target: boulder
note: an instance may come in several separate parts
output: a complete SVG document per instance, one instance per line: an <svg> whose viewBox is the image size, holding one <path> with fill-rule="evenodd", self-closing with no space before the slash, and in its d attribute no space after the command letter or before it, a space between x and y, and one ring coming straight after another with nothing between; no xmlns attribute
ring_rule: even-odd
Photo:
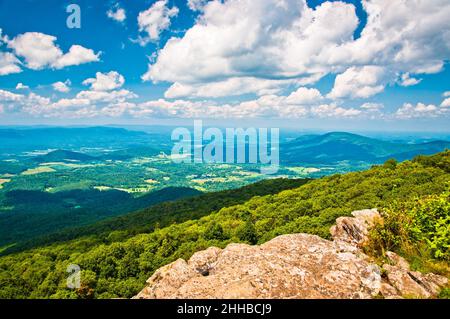
<svg viewBox="0 0 450 319"><path fill-rule="evenodd" d="M261 245L230 244L224 249L213 247L195 253L187 262L180 259L157 270L147 282L147 286L135 297L140 299L177 298L193 299L198 298L339 298L370 298L382 296L388 298L416 297L421 298L435 297L441 288L447 284L447 278L432 274L423 274L411 271L408 262L400 256L392 252L385 253L389 263L383 265L384 276L379 266L360 249L367 241L370 228L383 220L375 208L353 212L351 217L339 217L331 230L333 241L326 240L314 235L306 234L293 234L279 236Z"/></svg>
<svg viewBox="0 0 450 319"><path fill-rule="evenodd" d="M367 241L370 228L374 226L377 223L382 221L382 218L376 209L366 209L352 212L353 217L338 217L335 225L331 227L330 232L335 242L340 243L347 243L355 247L362 247Z"/></svg>
<svg viewBox="0 0 450 319"><path fill-rule="evenodd" d="M378 294L381 284L380 268L358 254L338 251L334 243L314 235L302 234L291 234L277 237L259 246L252 246L244 244L231 244L222 250L213 247L195 254L186 262L179 260L158 270L150 279L146 288L136 298L327 298L370 298Z"/></svg>

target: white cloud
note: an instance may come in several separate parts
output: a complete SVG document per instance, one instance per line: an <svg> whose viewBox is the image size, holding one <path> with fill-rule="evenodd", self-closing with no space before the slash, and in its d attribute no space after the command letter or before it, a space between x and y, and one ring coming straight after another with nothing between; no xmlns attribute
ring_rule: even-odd
<svg viewBox="0 0 450 319"><path fill-rule="evenodd" d="M107 116L114 117L118 117L123 115L123 114L136 107L136 104L128 102L118 102L116 103L112 103L102 108L99 112L101 114Z"/></svg>
<svg viewBox="0 0 450 319"><path fill-rule="evenodd" d="M27 95L13 93L5 90L0 90L0 103L3 107L4 112L12 111L25 113L36 117L55 118L88 118L103 115L110 116L123 114L135 105L127 100L138 97L135 93L124 89L108 91L81 91L72 98L64 98L52 101L50 98L41 96L32 92ZM122 108L121 112L118 108Z"/></svg>
<svg viewBox="0 0 450 319"><path fill-rule="evenodd" d="M115 71L111 71L107 73L96 72L96 78L88 78L81 83L84 85L90 85L90 89L96 91L104 91L113 90L122 87L125 82L124 76Z"/></svg>
<svg viewBox="0 0 450 319"><path fill-rule="evenodd" d="M111 9L107 11L107 17L108 17L118 22L122 22L125 21L126 17L126 13L124 9L117 6L116 7Z"/></svg>
<svg viewBox="0 0 450 319"><path fill-rule="evenodd" d="M223 118L236 119L264 118L283 119L310 118L352 118L365 115L363 111L351 108L347 108L341 107L335 104L327 104L307 106L308 105L294 105L286 103L286 97L274 95L266 95L258 98L258 99L230 104L219 104L213 101L202 101L178 100L170 101L162 99L149 101L137 104L128 108L128 113L136 117L167 118L212 118L219 119Z"/></svg>
<svg viewBox="0 0 450 319"><path fill-rule="evenodd" d="M48 67L57 68L57 69L73 65L77 65L90 62L94 62L99 60L99 53L95 54L93 50L85 48L79 45L72 45L67 53L64 54L60 48L54 43L57 39L56 37L36 32L28 32L16 36L13 40L6 39L9 48L13 49L15 54L20 57L24 58L27 67L34 70L39 70Z"/></svg>
<svg viewBox="0 0 450 319"><path fill-rule="evenodd" d="M395 116L400 119L411 119L426 118L435 117L447 114L448 109L440 108L432 104L417 103L416 105L409 103L405 103L396 111Z"/></svg>
<svg viewBox="0 0 450 319"><path fill-rule="evenodd" d="M69 86L71 85L71 81L69 80L67 80L64 82L59 81L52 84L52 86L54 90L62 93L66 93L70 91L70 87Z"/></svg>
<svg viewBox="0 0 450 319"><path fill-rule="evenodd" d="M99 61L99 57L100 53L95 54L93 50L85 48L81 46L77 45L72 45L69 50L69 52L60 57L58 60L53 63L53 67L58 69L63 68L67 66L71 66L83 64L93 62Z"/></svg>
<svg viewBox="0 0 450 319"><path fill-rule="evenodd" d="M21 64L19 60L11 53L7 52L0 52L0 76L5 75L16 73L20 73L22 71L19 65Z"/></svg>
<svg viewBox="0 0 450 319"><path fill-rule="evenodd" d="M165 93L165 98L196 97L214 97L233 96L251 93L255 93L258 95L276 94L286 85L304 83L309 81L293 80L275 80L261 79L250 77L236 77L220 81L208 83L192 84L183 84L176 82L170 86Z"/></svg>
<svg viewBox="0 0 450 319"><path fill-rule="evenodd" d="M367 98L383 91L384 90L386 73L384 69L378 66L364 66L362 67L352 67L346 70L344 73L337 75L333 89L328 95L329 98L335 99L347 97L356 98Z"/></svg>
<svg viewBox="0 0 450 319"><path fill-rule="evenodd" d="M20 84L19 82L16 86L16 90L24 90L29 89L29 86L25 85L24 84L20 82Z"/></svg>
<svg viewBox="0 0 450 319"><path fill-rule="evenodd" d="M350 118L358 116L362 114L362 112L363 111L352 108L343 108L333 103L331 104L323 104L318 106L312 107L311 112L314 115L321 118L327 118L325 117L336 118Z"/></svg>
<svg viewBox="0 0 450 319"><path fill-rule="evenodd" d="M76 96L77 99L86 99L90 101L97 102L123 102L128 99L138 97L137 95L130 91L123 89L119 90L109 91L80 91Z"/></svg>
<svg viewBox="0 0 450 319"><path fill-rule="evenodd" d="M51 108L69 108L73 107L86 106L90 104L90 100L88 99L83 99L77 98L69 99L63 98L54 103L51 104Z"/></svg>
<svg viewBox="0 0 450 319"><path fill-rule="evenodd" d="M208 0L188 0L187 4L189 8L193 11L202 11L207 3L210 1Z"/></svg>
<svg viewBox="0 0 450 319"><path fill-rule="evenodd" d="M443 107L450 107L450 97L448 98L447 98L443 101L442 102L440 106Z"/></svg>
<svg viewBox="0 0 450 319"><path fill-rule="evenodd" d="M287 104L298 104L302 105L307 104L311 104L319 101L323 99L321 92L314 88L310 88L310 89L304 87L300 87L295 91L290 94L286 99Z"/></svg>
<svg viewBox="0 0 450 319"><path fill-rule="evenodd" d="M415 85L419 84L422 80L421 79L417 79L413 77L412 78L408 72L407 72L403 74L402 74L399 81L399 84L406 87Z"/></svg>
<svg viewBox="0 0 450 319"><path fill-rule="evenodd" d="M447 91L443 93L443 96L446 97L450 97L450 91Z"/></svg>
<svg viewBox="0 0 450 319"><path fill-rule="evenodd" d="M0 89L0 101L5 102L15 102L24 99L24 95L18 94L13 93L5 90Z"/></svg>
<svg viewBox="0 0 450 319"><path fill-rule="evenodd" d="M360 108L367 110L373 111L377 111L383 109L384 107L384 105L380 103L376 103L368 102L361 105Z"/></svg>
<svg viewBox="0 0 450 319"><path fill-rule="evenodd" d="M148 9L139 13L138 18L138 24L140 32L146 32L147 36L140 41L142 45L145 45L147 42L159 40L160 33L165 30L169 28L171 24L171 19L177 15L179 11L177 7L168 8L167 4L168 0L160 0L156 2Z"/></svg>
<svg viewBox="0 0 450 319"><path fill-rule="evenodd" d="M180 38L174 37L169 40L143 76L143 80L175 82L180 89L188 87L195 92L203 88L202 84L209 84L213 82L223 82L236 77L291 79L315 74L318 78L329 73L340 73L351 68L362 69L365 65L389 70L388 77L380 78L381 83L372 83L358 89L359 93L346 96L364 97L380 93L387 82L395 81L395 74L410 74L435 73L442 70L444 62L450 55L450 3L445 0L415 1L363 0L362 3L368 15L368 20L359 38L354 39L353 34L359 22L352 4L338 2L325 2L314 10L307 6L305 0L258 0L230 0L226 1L211 1L203 9L195 24ZM402 84L411 85L421 80L406 75Z"/></svg>
<svg viewBox="0 0 450 319"><path fill-rule="evenodd" d="M286 0L284 5L277 0L243 1L230 0L223 3L217 1L211 2L205 7L205 11L194 26L186 32L183 38L171 38L159 53L156 63L150 65L149 70L143 78L148 80L187 83L204 82L238 76L258 77L271 76L286 77L310 75L323 72L326 68L319 67L312 69L310 65L319 53L329 45L351 39L358 22L353 6L339 2L322 4L315 10L308 8L303 0Z"/></svg>

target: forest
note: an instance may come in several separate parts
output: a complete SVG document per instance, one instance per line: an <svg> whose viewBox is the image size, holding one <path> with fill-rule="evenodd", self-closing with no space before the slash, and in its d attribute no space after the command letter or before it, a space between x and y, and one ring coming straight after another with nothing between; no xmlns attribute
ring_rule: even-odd
<svg viewBox="0 0 450 319"><path fill-rule="evenodd" d="M0 298L130 298L142 289L147 278L158 268L179 258L188 258L195 252L211 246L223 247L232 242L259 244L281 234L304 232L330 238L329 229L337 217L349 215L352 210L376 207L384 214L386 222L383 227L374 231L372 243L367 249L374 259L383 259L384 251L391 249L405 256L418 270L435 272L449 276L448 262L449 258L449 214L450 150L430 156L419 156L410 161L400 162L390 160L364 171L332 175L308 181L290 189L281 190L277 193L253 196L243 202L225 201L221 206L220 199L202 201L204 215L188 213L190 219L168 220L162 223L150 216L157 213L153 208L136 213L147 218L144 223L135 225L127 217L106 223L97 232L92 228L80 237L68 236L69 240L48 244L0 257ZM81 288L71 289L66 287L67 267L74 264L81 268ZM106 230L111 224L111 231ZM442 294L445 298L446 290Z"/></svg>

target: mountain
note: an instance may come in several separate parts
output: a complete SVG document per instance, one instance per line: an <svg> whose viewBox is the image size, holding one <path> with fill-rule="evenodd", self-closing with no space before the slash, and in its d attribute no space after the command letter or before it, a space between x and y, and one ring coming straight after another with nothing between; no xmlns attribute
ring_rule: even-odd
<svg viewBox="0 0 450 319"><path fill-rule="evenodd" d="M65 150L57 150L47 153L47 154L34 157L33 160L40 163L57 162L74 162L72 161L81 162L86 162L95 160L96 158L92 156L78 152L71 151Z"/></svg>
<svg viewBox="0 0 450 319"><path fill-rule="evenodd" d="M334 164L341 161L361 161L374 164L383 162L390 158L394 158L399 161L409 159L419 154L428 155L450 148L450 142L444 141L435 141L424 143L413 144L401 143L395 143L344 132L333 132L322 135L306 135L281 145L280 150L280 159L287 164L299 163L318 164Z"/></svg>
<svg viewBox="0 0 450 319"><path fill-rule="evenodd" d="M115 151L109 152L105 154L98 157L98 159L105 160L126 160L138 157L149 157L157 155L161 153L162 149L157 149L153 147L145 146L141 146L139 147L132 147ZM168 149L163 149L166 150Z"/></svg>
<svg viewBox="0 0 450 319"><path fill-rule="evenodd" d="M385 257L376 254L387 250L410 253L415 267L429 273L431 269L438 269L447 276L448 262L448 223L449 205L448 182L450 178L450 150L433 156L420 156L411 161L397 163L390 161L364 171L332 175L309 181L297 187L248 199L241 198L239 203L230 199L221 203L223 197L217 196L214 203L215 209L211 209L212 199L200 201L198 197L180 206L187 215L177 220L174 215L160 224L161 219L173 206L160 206L158 211L150 209L130 214L121 226L120 219L116 219L112 230L99 226L98 232L92 229L84 235L70 240L44 244L30 249L0 257L0 298L131 298L144 288L147 280L161 267L181 258L187 260L197 252L212 246L222 249L231 243L263 244L280 235L302 233L320 236L324 239L330 239L330 228L338 218L347 216L353 211L376 206L383 214L385 228L374 229L374 241L365 253L374 253L374 259L383 261ZM80 290L66 289L67 268L71 264L79 265L83 272ZM351 256L345 252L338 256L343 259ZM139 220L144 218L148 221L141 224ZM155 220L151 217L160 214Z"/></svg>
<svg viewBox="0 0 450 319"><path fill-rule="evenodd" d="M65 127L47 127L43 128L0 128L0 139L1 153L13 153L37 150L40 149L78 149L82 147L99 148L121 148L152 143L152 136L144 132L127 130L122 128L104 127L75 127L71 128Z"/></svg>

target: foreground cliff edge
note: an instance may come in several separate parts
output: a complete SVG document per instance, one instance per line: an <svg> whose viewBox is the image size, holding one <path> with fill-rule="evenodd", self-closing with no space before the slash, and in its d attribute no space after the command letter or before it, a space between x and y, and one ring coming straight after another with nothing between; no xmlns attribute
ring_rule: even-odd
<svg viewBox="0 0 450 319"><path fill-rule="evenodd" d="M181 259L160 268L147 280L147 285L134 299L188 298L319 298L401 298L405 297L422 298L434 298L444 286L448 285L448 279L442 276L411 271L408 262L393 252L386 252L390 263L379 266L370 257L363 253L362 248L367 241L370 228L383 221L376 208L351 212L354 217L341 217L336 220L336 224L330 230L333 240L325 240L315 235L303 234L293 234L279 236L259 246L252 246L245 244L231 244L223 249L212 247L194 254L187 262Z"/></svg>

